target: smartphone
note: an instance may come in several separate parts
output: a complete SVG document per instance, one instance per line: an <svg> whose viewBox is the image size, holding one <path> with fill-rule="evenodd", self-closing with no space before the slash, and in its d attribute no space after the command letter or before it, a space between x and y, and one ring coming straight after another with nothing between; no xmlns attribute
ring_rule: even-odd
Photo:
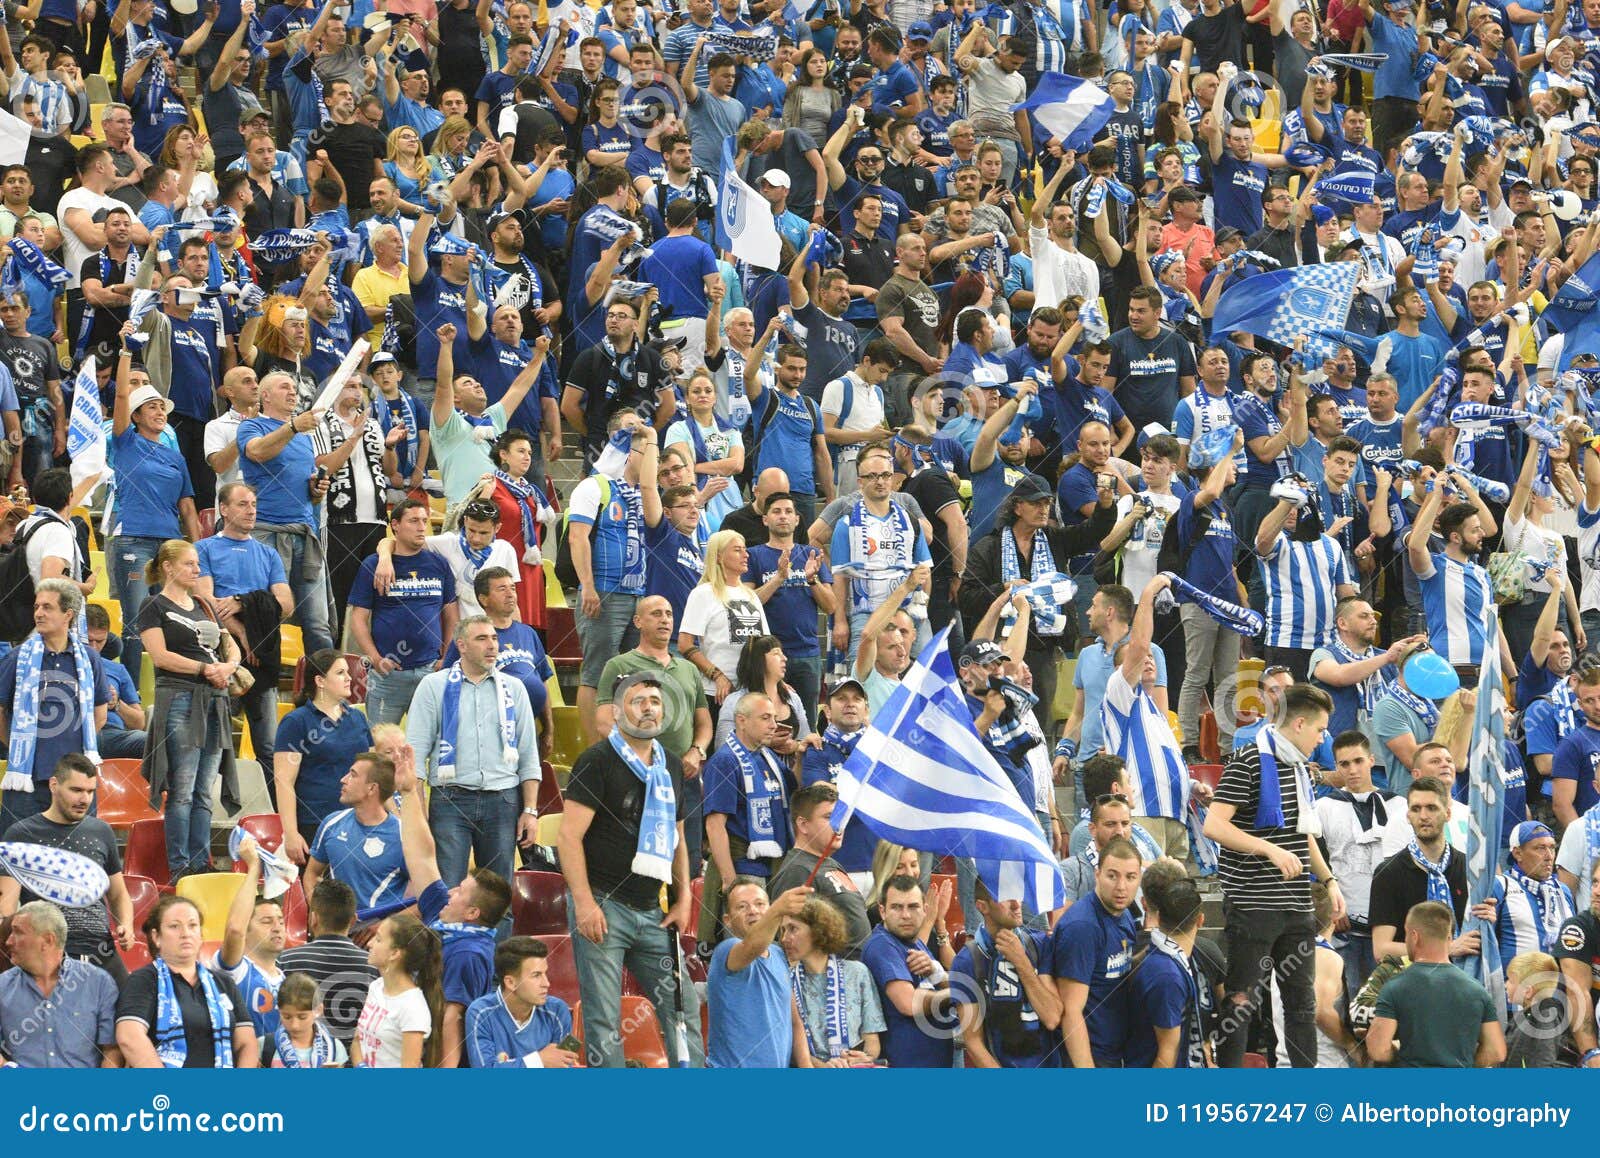
<svg viewBox="0 0 1600 1158"><path fill-rule="evenodd" d="M784 724L779 724L775 726L773 737L774 742L782 742L792 739L794 734L794 729L792 725Z"/></svg>
<svg viewBox="0 0 1600 1158"><path fill-rule="evenodd" d="M575 1034L569 1034L559 1042L560 1048L564 1050L582 1055L584 1049L582 1041Z"/></svg>

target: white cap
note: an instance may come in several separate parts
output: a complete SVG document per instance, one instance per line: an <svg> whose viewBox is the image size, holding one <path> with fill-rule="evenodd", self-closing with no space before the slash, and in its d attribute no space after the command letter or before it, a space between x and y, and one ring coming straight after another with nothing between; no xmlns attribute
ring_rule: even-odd
<svg viewBox="0 0 1600 1158"><path fill-rule="evenodd" d="M137 411L142 406L152 401L162 401L165 412L170 414L174 405L171 399L163 396L153 385L146 384L135 389L131 394L129 400L129 410L130 414Z"/></svg>
<svg viewBox="0 0 1600 1158"><path fill-rule="evenodd" d="M760 177L763 182L782 188L791 188L790 177L785 171L778 169L770 169Z"/></svg>

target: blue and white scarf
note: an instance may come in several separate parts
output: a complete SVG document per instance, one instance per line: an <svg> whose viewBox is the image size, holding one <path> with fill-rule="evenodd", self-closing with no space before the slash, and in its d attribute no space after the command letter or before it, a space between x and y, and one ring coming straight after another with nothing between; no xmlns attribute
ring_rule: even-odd
<svg viewBox="0 0 1600 1158"><path fill-rule="evenodd" d="M782 801L783 788L781 774L773 765L772 759L765 747L753 751L742 744L737 735L733 733L724 745L737 761L745 798L748 845L746 857L753 860L781 857L783 850L774 821L773 800Z"/></svg>
<svg viewBox="0 0 1600 1158"><path fill-rule="evenodd" d="M652 740L651 761L647 766L630 747L618 728L614 726L608 737L611 747L646 788L635 852L631 868L634 873L664 882L670 882L677 841L676 822L676 800L662 745Z"/></svg>
<svg viewBox="0 0 1600 1158"><path fill-rule="evenodd" d="M10 242L13 260L37 279L54 290L61 290L71 281L72 275L68 270L48 259L40 249L32 243L20 237L13 237Z"/></svg>
<svg viewBox="0 0 1600 1158"><path fill-rule="evenodd" d="M827 959L824 977L826 996L824 1015L826 1041L820 1044L814 1035L810 1020L804 1016L804 983L807 976L804 961L796 961L791 967L791 983L796 1003L802 1010L801 1022L804 1027L810 1052L814 1058L834 1059L842 1057L849 1047L847 1028L848 1006L843 976L844 972L841 960L837 955L830 954Z"/></svg>
<svg viewBox="0 0 1600 1158"><path fill-rule="evenodd" d="M1256 744L1259 755L1260 771L1258 801L1253 827L1257 829L1281 829L1287 826L1282 800L1279 758L1289 762L1293 771L1297 804L1297 821L1295 831L1309 836L1321 834L1321 827L1313 807L1313 790L1306 760L1292 744L1278 736L1276 729L1268 725L1261 729Z"/></svg>
<svg viewBox="0 0 1600 1158"><path fill-rule="evenodd" d="M1585 869L1579 880L1590 881L1596 862L1600 860L1600 803L1587 810L1583 818L1584 828Z"/></svg>
<svg viewBox="0 0 1600 1158"><path fill-rule="evenodd" d="M151 60L142 77L147 115L149 125L159 125L163 119L166 98L170 88L170 80L165 66L154 58L162 43L159 33L130 23L126 31L126 68L141 60Z"/></svg>
<svg viewBox="0 0 1600 1158"><path fill-rule="evenodd" d="M1033 535L1028 589L1023 592L1033 611L1035 632L1042 637L1060 636L1066 627L1067 617L1061 604L1050 601L1053 586L1058 580L1069 578L1058 571L1046 534L1041 530L1036 530ZM1002 586L1021 579L1020 558L1013 528L1001 528L1000 557ZM1002 622L1014 622L1016 613L1008 603L1002 614Z"/></svg>
<svg viewBox="0 0 1600 1158"><path fill-rule="evenodd" d="M1179 602L1189 602L1199 606L1225 627L1247 637L1255 637L1261 634L1265 626L1264 615L1251 609L1229 602L1196 587L1184 579L1169 572L1163 572L1170 582L1174 597Z"/></svg>
<svg viewBox="0 0 1600 1158"><path fill-rule="evenodd" d="M458 661L449 670L442 699L439 747L435 783L453 783L455 777L456 745L458 735L461 692L464 676L461 665ZM510 681L497 670L492 670L487 677L494 681L500 712L500 729L504 748L501 758L514 767L517 763L515 703L511 693Z"/></svg>
<svg viewBox="0 0 1600 1158"><path fill-rule="evenodd" d="M45 645L41 636L35 631L19 647L15 677L16 689L12 713L6 772L0 787L8 791L34 791L34 771L40 715L40 693ZM90 654L83 638L73 630L68 638L76 668L76 697L83 754L96 764L100 763L94 717L95 678Z"/></svg>
<svg viewBox="0 0 1600 1158"><path fill-rule="evenodd" d="M736 33L730 30L714 28L702 35L705 43L701 53L706 56L721 53L750 58L759 62L773 59L776 55L778 38L776 32L758 32L753 35Z"/></svg>
<svg viewBox="0 0 1600 1158"><path fill-rule="evenodd" d="M1454 927L1454 909L1447 879L1445 874L1453 855L1449 841L1445 842L1443 855L1437 863L1430 861L1422 851L1415 837L1407 845L1407 851L1415 864L1427 875L1426 900L1442 904L1451 911Z"/></svg>
<svg viewBox="0 0 1600 1158"><path fill-rule="evenodd" d="M621 590L642 590L646 580L647 555L644 549L645 532L641 493L638 487L621 480L612 482L612 497L623 505L626 530L626 544L623 564L624 570L621 585Z"/></svg>
<svg viewBox="0 0 1600 1158"><path fill-rule="evenodd" d="M252 239L250 245L251 251L257 259L271 265L283 264L296 258L313 247L317 241L315 233L308 229L292 229L286 228L267 231Z"/></svg>
<svg viewBox="0 0 1600 1158"><path fill-rule="evenodd" d="M187 1044L182 1010L177 998L171 968L164 959L158 958L153 962L157 978L157 1009L154 1033L156 1053L165 1068L182 1069L187 1059ZM196 964L196 970L209 1015L214 1057L214 1068L225 1069L234 1067L232 1040L233 1020L223 1006L225 999L218 980L204 966Z"/></svg>
<svg viewBox="0 0 1600 1158"><path fill-rule="evenodd" d="M1363 724L1375 709L1383 683L1380 669L1354 686L1359 698L1357 722ZM1328 649L1341 664L1351 664L1365 661L1378 654L1377 649L1369 647L1364 653L1358 654L1341 640L1336 630L1327 645Z"/></svg>
<svg viewBox="0 0 1600 1158"><path fill-rule="evenodd" d="M520 515L524 549L537 548L536 531L540 513L547 505L540 488L524 480L514 479L504 471L498 469L494 471L494 478L517 500Z"/></svg>
<svg viewBox="0 0 1600 1158"><path fill-rule="evenodd" d="M1396 679L1385 686L1384 695L1393 697L1420 717L1426 730L1431 734L1436 727L1439 719L1439 710L1436 704L1402 686Z"/></svg>
<svg viewBox="0 0 1600 1158"><path fill-rule="evenodd" d="M866 503L864 497L854 503L848 516L847 537L849 552L846 563L834 567L835 573L844 572L852 579L852 603L857 609L875 607L895 591L907 572L914 568L915 528L910 517L901 506L891 501L886 519L873 519L880 525L886 521L894 525L895 549L869 536L866 525Z"/></svg>
<svg viewBox="0 0 1600 1158"><path fill-rule="evenodd" d="M746 378L749 362L745 355L730 347L726 352L727 402L727 418L733 427L741 429L748 425L752 412L746 385ZM700 449L697 445L697 454Z"/></svg>
<svg viewBox="0 0 1600 1158"><path fill-rule="evenodd" d="M274 1036L276 1054L282 1068L322 1068L331 1065L337 1055L336 1050L337 1043L331 1032L320 1018L314 1022L310 1066L302 1065L299 1053L285 1028L280 1025Z"/></svg>
<svg viewBox="0 0 1600 1158"><path fill-rule="evenodd" d="M458 530L458 545L464 557L471 566L472 578L486 564L492 552L494 544L493 540L481 549L474 550L469 544L464 530Z"/></svg>
<svg viewBox="0 0 1600 1158"><path fill-rule="evenodd" d="M1540 951L1550 952L1557 943L1557 938L1562 924L1573 915L1567 894L1554 874L1542 881L1536 880L1528 875L1513 860L1507 868L1507 903L1511 898L1511 886L1513 882L1523 893L1531 910L1534 924L1538 931Z"/></svg>
<svg viewBox="0 0 1600 1158"><path fill-rule="evenodd" d="M382 395L380 391L374 391L372 404L373 414L386 434L398 420L405 432L404 442L407 452L407 461L415 466L419 448L420 432L410 405L403 393L392 400ZM390 316L386 311L386 328Z"/></svg>

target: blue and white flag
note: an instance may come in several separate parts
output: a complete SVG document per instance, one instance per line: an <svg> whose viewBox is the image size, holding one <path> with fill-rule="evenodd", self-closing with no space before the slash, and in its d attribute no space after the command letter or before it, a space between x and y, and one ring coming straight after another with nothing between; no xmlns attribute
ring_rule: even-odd
<svg viewBox="0 0 1600 1158"><path fill-rule="evenodd" d="M52 261L34 244L19 237L13 237L10 241L12 259L36 278L54 290L63 290L73 277L68 270Z"/></svg>
<svg viewBox="0 0 1600 1158"><path fill-rule="evenodd" d="M1369 171L1354 167L1337 171L1317 180L1315 189L1318 196L1336 199L1354 204L1366 204L1374 201L1374 185L1375 175Z"/></svg>
<svg viewBox="0 0 1600 1158"><path fill-rule="evenodd" d="M1467 878L1469 907L1481 903L1493 894L1498 868L1506 853L1503 830L1505 779L1505 720L1508 711L1498 647L1484 647L1468 759L1468 787ZM1507 1010L1503 973L1494 922L1469 915L1461 932L1476 930L1480 933L1480 954L1462 961L1462 968L1484 985L1494 999L1502 1020ZM1483 609L1484 629L1493 640L1498 627L1496 605L1490 600Z"/></svg>
<svg viewBox="0 0 1600 1158"><path fill-rule="evenodd" d="M996 900L1020 899L1024 907L1041 913L1058 909L1065 903L1064 884L1054 856L1035 819L1032 801L1023 801L978 734L948 651L949 626L932 640L876 715L837 776L839 799L832 822L838 831L854 816L881 839L936 854L973 857L982 880Z"/></svg>
<svg viewBox="0 0 1600 1158"><path fill-rule="evenodd" d="M1553 331L1565 331L1582 323L1595 309L1600 300L1600 253L1589 259L1559 287L1540 316L1550 325Z"/></svg>
<svg viewBox="0 0 1600 1158"><path fill-rule="evenodd" d="M281 264L289 261L312 248L316 243L316 234L308 229L278 229L265 232L250 241L251 253L259 259L273 265Z"/></svg>
<svg viewBox="0 0 1600 1158"><path fill-rule="evenodd" d="M1292 349L1298 336L1306 336L1306 356L1315 361L1336 356L1340 341L1322 335L1323 330L1342 331L1350 309L1361 267L1352 261L1267 272L1243 279L1225 289L1219 300L1213 318L1212 333L1221 334L1243 331Z"/></svg>
<svg viewBox="0 0 1600 1158"><path fill-rule="evenodd" d="M722 180L716 217L718 246L751 265L762 269L775 270L780 265L781 238L777 230L771 206L764 197L739 176L734 160L734 142L731 137L723 142Z"/></svg>
<svg viewBox="0 0 1600 1158"><path fill-rule="evenodd" d="M99 476L102 483L111 481L112 473L107 467L106 437L94 356L89 356L84 360L74 381L67 442L72 482L75 489L91 477Z"/></svg>
<svg viewBox="0 0 1600 1158"><path fill-rule="evenodd" d="M1033 93L1023 102L1012 106L1012 110L1029 112L1051 139L1060 141L1063 149L1085 152L1108 123L1116 107L1108 93L1092 82L1052 71L1042 75Z"/></svg>

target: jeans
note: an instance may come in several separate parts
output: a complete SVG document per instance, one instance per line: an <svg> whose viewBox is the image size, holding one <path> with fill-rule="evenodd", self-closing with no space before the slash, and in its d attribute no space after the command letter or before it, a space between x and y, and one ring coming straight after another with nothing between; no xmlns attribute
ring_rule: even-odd
<svg viewBox="0 0 1600 1158"><path fill-rule="evenodd" d="M1240 639L1238 634L1226 628L1197 605L1184 603L1180 608L1186 646L1186 671L1179 698L1178 714L1185 747L1198 746L1200 705L1210 681L1216 690L1213 706L1219 733L1219 744L1224 754L1231 750L1235 719L1233 701L1236 694L1233 681L1237 679Z"/></svg>
<svg viewBox="0 0 1600 1158"><path fill-rule="evenodd" d="M122 610L123 664L136 682L140 680L142 649L137 624L139 613L150 592L145 576L146 565L156 557L163 539L149 536L116 535L109 540L107 550L110 587Z"/></svg>
<svg viewBox="0 0 1600 1158"><path fill-rule="evenodd" d="M1241 1068L1251 1024L1267 990L1267 969L1273 969L1281 997L1288 1055L1294 1068L1310 1068L1316 1065L1315 994L1315 932L1311 913L1280 910L1240 910L1225 899L1224 904L1228 972L1217 1062L1223 1068Z"/></svg>
<svg viewBox="0 0 1600 1158"><path fill-rule="evenodd" d="M258 529L252 536L279 553L284 563L290 589L294 610L291 620L301 628L305 653L308 657L319 650L335 647L329 628L327 589L325 565L317 567L314 575L307 575L307 540L303 535L266 532Z"/></svg>
<svg viewBox="0 0 1600 1158"><path fill-rule="evenodd" d="M407 712L417 687L431 671L431 666L411 669L401 669L382 675L375 669L369 669L365 702L370 725L375 726L381 723L399 724Z"/></svg>
<svg viewBox="0 0 1600 1158"><path fill-rule="evenodd" d="M488 791L441 784L430 789L428 822L437 847L437 860L441 878L448 887L453 887L467 876L470 856L478 868L486 868L510 881L515 867L516 827L521 807L521 794L518 788Z"/></svg>
<svg viewBox="0 0 1600 1158"><path fill-rule="evenodd" d="M574 601L576 626L582 654L579 683L583 687L598 688L600 677L607 661L621 653L622 638L633 616L638 596L619 591L599 592L600 609L597 617L591 618L584 613L578 601Z"/></svg>
<svg viewBox="0 0 1600 1158"><path fill-rule="evenodd" d="M999 147L1002 157L1002 167L1001 184L1008 189L1013 186L1020 166L1021 147L1020 142L1004 138L993 138L995 144Z"/></svg>
<svg viewBox="0 0 1600 1158"><path fill-rule="evenodd" d="M655 1007L669 1057L677 1057L676 1003L680 993L691 1066L701 1068L705 1066L704 1045L701 1037L698 993L684 970L673 968L678 958L672 940L677 931L661 927L660 911L641 911L611 899L597 898L606 920L606 935L599 945L577 932L577 904L568 896L569 925L583 1008L586 1060L589 1067L623 1068L624 1064L621 1029L622 970L625 964Z"/></svg>
<svg viewBox="0 0 1600 1158"><path fill-rule="evenodd" d="M142 760L148 740L146 731L122 728L103 730L98 734L97 743L100 755L106 759L129 759Z"/></svg>
<svg viewBox="0 0 1600 1158"><path fill-rule="evenodd" d="M32 792L6 790L0 796L0 828L0 834L7 832L14 824L46 811L52 804L49 778L42 780L35 780Z"/></svg>
<svg viewBox="0 0 1600 1158"><path fill-rule="evenodd" d="M790 657L787 661L786 681L795 689L807 711L812 717L811 722L814 728L821 729L816 717L816 710L821 698L822 666L823 660L820 654L806 657Z"/></svg>
<svg viewBox="0 0 1600 1158"><path fill-rule="evenodd" d="M1600 609L1583 609L1580 614L1581 621L1587 640L1587 647L1585 653L1591 655L1600 654Z"/></svg>
<svg viewBox="0 0 1600 1158"><path fill-rule="evenodd" d="M1337 951L1344 963L1344 979L1347 998L1357 994L1367 978L1375 968L1376 964L1370 932L1364 933L1349 931L1342 935L1342 944L1338 946Z"/></svg>
<svg viewBox="0 0 1600 1158"><path fill-rule="evenodd" d="M168 780L164 815L169 869L174 876L183 871L203 871L209 867L212 811L212 789L220 768L223 746L231 739L222 735L214 716L207 722L204 742L197 748L187 746L190 716L194 701L194 692L179 692L174 695L166 717L164 742L167 746Z"/></svg>
<svg viewBox="0 0 1600 1158"><path fill-rule="evenodd" d="M263 772L270 801L275 812L277 808L275 777L273 773L276 731L278 723L278 689L275 684L264 680L259 680L239 702L248 727L255 758Z"/></svg>

